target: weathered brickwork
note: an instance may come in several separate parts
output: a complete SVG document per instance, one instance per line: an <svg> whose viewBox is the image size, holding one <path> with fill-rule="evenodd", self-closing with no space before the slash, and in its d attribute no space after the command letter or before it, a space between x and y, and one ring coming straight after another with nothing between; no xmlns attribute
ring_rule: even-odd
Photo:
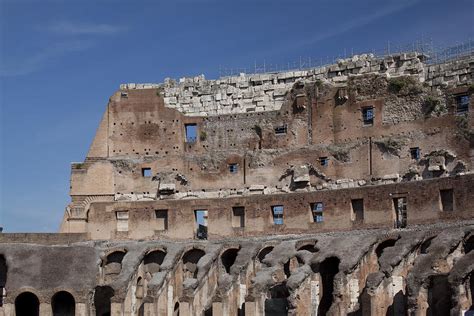
<svg viewBox="0 0 474 316"><path fill-rule="evenodd" d="M0 234L0 316L31 315L169 315L236 315L240 316L287 315L467 315L474 310L474 201L473 196L474 178L473 79L474 55L437 65L428 65L424 54L405 53L378 59L371 55L355 56L326 67L292 72L234 76L209 81L202 76L155 84L124 84L110 98L85 160L71 165L70 199L58 234Z"/></svg>

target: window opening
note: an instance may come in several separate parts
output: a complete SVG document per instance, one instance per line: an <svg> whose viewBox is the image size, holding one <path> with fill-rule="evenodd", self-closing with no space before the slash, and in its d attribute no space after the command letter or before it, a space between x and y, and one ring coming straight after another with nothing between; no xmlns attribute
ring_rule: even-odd
<svg viewBox="0 0 474 316"><path fill-rule="evenodd" d="M454 204L453 189L443 189L445 190L440 190L440 194L442 210L444 212L450 212L454 210Z"/></svg>
<svg viewBox="0 0 474 316"><path fill-rule="evenodd" d="M284 209L282 205L272 206L273 220L275 225L282 225L283 223L283 209Z"/></svg>
<svg viewBox="0 0 474 316"><path fill-rule="evenodd" d="M228 165L229 171L229 172L234 174L238 172L238 164L234 163Z"/></svg>
<svg viewBox="0 0 474 316"><path fill-rule="evenodd" d="M371 126L373 125L374 117L374 108L372 107L365 107L367 108L363 108L362 111L363 122L365 126Z"/></svg>
<svg viewBox="0 0 474 316"><path fill-rule="evenodd" d="M358 222L363 221L364 217L364 208L363 199L354 199L352 200L351 201L352 211L352 215L353 221L357 221Z"/></svg>
<svg viewBox="0 0 474 316"><path fill-rule="evenodd" d="M311 207L312 213L313 222L318 223L323 222L323 211L324 207L322 202L318 202L314 203L311 203Z"/></svg>
<svg viewBox="0 0 474 316"><path fill-rule="evenodd" d="M208 211L206 210L195 210L196 232L196 237L199 239L207 239L208 223Z"/></svg>
<svg viewBox="0 0 474 316"><path fill-rule="evenodd" d="M168 210L157 210L155 211L155 215L157 222L157 230L167 230L168 228Z"/></svg>
<svg viewBox="0 0 474 316"><path fill-rule="evenodd" d="M232 221L232 226L234 227L241 228L245 227L245 208L243 207L233 207L232 210L233 214Z"/></svg>
<svg viewBox="0 0 474 316"><path fill-rule="evenodd" d="M195 124L185 124L186 142L189 143L195 143L197 138L197 125Z"/></svg>
<svg viewBox="0 0 474 316"><path fill-rule="evenodd" d="M411 159L419 160L420 158L420 148L418 147L412 147L414 148L410 148L410 151Z"/></svg>

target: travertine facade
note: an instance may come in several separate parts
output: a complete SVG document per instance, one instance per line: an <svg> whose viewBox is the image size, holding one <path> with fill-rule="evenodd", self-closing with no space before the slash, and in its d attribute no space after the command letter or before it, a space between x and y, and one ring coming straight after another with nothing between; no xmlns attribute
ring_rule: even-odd
<svg viewBox="0 0 474 316"><path fill-rule="evenodd" d="M0 234L0 287L4 288L0 315L263 315L462 315L469 310L473 312L474 184L473 78L474 55L437 65L428 65L423 54L408 53L382 58L366 55L356 56L326 67L285 73L246 75L207 80L202 76L155 84L125 84L111 96L85 161L71 164L71 202L66 209L59 234L34 235Z"/></svg>

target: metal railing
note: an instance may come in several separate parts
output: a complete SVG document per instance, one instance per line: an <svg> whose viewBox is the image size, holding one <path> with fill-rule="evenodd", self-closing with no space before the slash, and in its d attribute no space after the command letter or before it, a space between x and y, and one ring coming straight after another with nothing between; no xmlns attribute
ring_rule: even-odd
<svg viewBox="0 0 474 316"><path fill-rule="evenodd" d="M320 57L301 57L296 61L281 64L275 63L269 63L265 60L261 63L254 62L254 66L232 68L224 67L219 67L219 77L235 76L241 73L249 74L270 73L304 70L326 66L337 63L339 59L349 58L355 55L368 54L372 54L379 59L391 55L412 52L416 52L421 53L427 56L426 64L437 64L474 55L474 40L470 39L457 44L448 46L435 43L433 40L426 40L422 39L408 44L395 44L389 41L383 48L363 51L356 51L353 49L348 50L344 48L344 52L340 55Z"/></svg>

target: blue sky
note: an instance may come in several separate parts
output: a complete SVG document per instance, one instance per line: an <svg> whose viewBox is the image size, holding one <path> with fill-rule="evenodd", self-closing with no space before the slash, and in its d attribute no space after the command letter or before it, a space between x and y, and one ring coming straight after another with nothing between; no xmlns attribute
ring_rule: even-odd
<svg viewBox="0 0 474 316"><path fill-rule="evenodd" d="M110 95L124 82L162 82L165 77L193 76L204 73L208 79L218 77L220 67L234 68L251 66L255 63L284 63L296 61L301 57L325 58L350 52L384 48L389 40L393 45L431 38L438 44L451 45L474 38L474 2L470 0L359 1L339 0L308 1L298 0L234 0L230 1L194 0L155 1L69 0L0 0L0 223L7 232L56 232L68 201L70 162L83 160Z"/></svg>

